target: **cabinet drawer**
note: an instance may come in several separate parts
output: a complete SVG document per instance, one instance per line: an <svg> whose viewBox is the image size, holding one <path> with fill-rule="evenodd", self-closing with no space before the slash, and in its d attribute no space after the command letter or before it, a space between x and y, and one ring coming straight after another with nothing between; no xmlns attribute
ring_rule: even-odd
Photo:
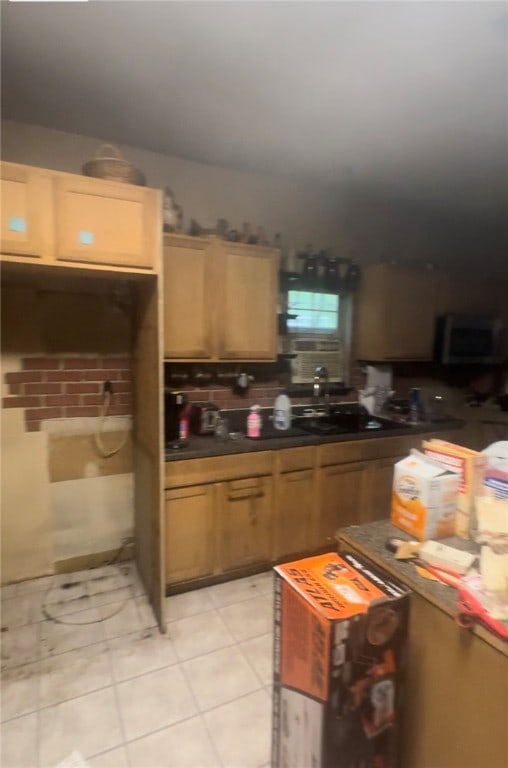
<svg viewBox="0 0 508 768"><path fill-rule="evenodd" d="M316 455L316 449L313 447L298 447L279 451L277 456L278 460L278 467L280 472L288 472L313 468L315 463Z"/></svg>
<svg viewBox="0 0 508 768"><path fill-rule="evenodd" d="M408 454L411 448L420 447L424 435L408 435L403 437L381 438L377 438L370 441L364 441L362 445L363 449L362 459L369 460L395 456L399 457Z"/></svg>
<svg viewBox="0 0 508 768"><path fill-rule="evenodd" d="M201 459L192 459L165 463L165 488L181 487L203 483L215 482L271 475L274 461L272 452L268 451L254 454L237 454L230 456L212 457Z"/></svg>
<svg viewBox="0 0 508 768"><path fill-rule="evenodd" d="M362 441L354 442L332 443L327 445L323 445L319 447L318 458L318 464L321 466L333 465L343 463L362 460L364 455L362 445Z"/></svg>

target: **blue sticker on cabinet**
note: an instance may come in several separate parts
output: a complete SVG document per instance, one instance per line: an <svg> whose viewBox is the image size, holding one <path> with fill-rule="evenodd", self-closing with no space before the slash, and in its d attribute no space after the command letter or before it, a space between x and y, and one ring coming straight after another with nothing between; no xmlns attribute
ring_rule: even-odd
<svg viewBox="0 0 508 768"><path fill-rule="evenodd" d="M21 233L26 233L26 220L22 217L15 216L10 218L8 226L10 231Z"/></svg>
<svg viewBox="0 0 508 768"><path fill-rule="evenodd" d="M88 231L84 230L79 231L79 240L80 244L85 245L92 245L94 242L94 236L93 232Z"/></svg>

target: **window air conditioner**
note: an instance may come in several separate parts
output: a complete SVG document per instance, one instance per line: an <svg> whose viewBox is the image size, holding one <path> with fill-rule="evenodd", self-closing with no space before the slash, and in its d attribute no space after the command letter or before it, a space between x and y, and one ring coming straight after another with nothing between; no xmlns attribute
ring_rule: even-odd
<svg viewBox="0 0 508 768"><path fill-rule="evenodd" d="M342 349L339 339L323 338L303 338L293 339L291 343L291 353L296 355L291 361L291 379L293 383L312 383L316 367L323 366L327 369L329 382L342 382L344 378L342 360Z"/></svg>

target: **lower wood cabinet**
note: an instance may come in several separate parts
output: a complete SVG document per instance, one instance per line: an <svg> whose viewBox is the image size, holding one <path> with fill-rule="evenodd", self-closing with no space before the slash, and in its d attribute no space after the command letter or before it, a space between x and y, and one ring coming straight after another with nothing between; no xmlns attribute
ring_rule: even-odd
<svg viewBox="0 0 508 768"><path fill-rule="evenodd" d="M275 503L275 560L314 549L316 541L314 520L315 484L315 472L313 468L305 470L286 472L279 475Z"/></svg>
<svg viewBox="0 0 508 768"><path fill-rule="evenodd" d="M166 465L166 585L201 585L208 578L222 578L273 564L336 548L335 534L339 528L389 517L394 464L414 447L419 447L424 438L446 436L439 432L410 436L335 443L229 456L171 462Z"/></svg>
<svg viewBox="0 0 508 768"><path fill-rule="evenodd" d="M219 493L220 505L220 550L221 570L226 571L271 560L273 529L272 494L272 477L258 477L249 479L236 480L221 484Z"/></svg>
<svg viewBox="0 0 508 768"><path fill-rule="evenodd" d="M390 514L391 501L394 466L403 456L398 456L369 462L364 478L363 489L363 497L359 512L359 523L371 522L377 520L386 519Z"/></svg>
<svg viewBox="0 0 508 768"><path fill-rule="evenodd" d="M210 484L167 490L165 494L166 534L166 583L171 584L211 575L214 571L215 559L214 533L215 529L215 486Z"/></svg>
<svg viewBox="0 0 508 768"><path fill-rule="evenodd" d="M318 470L318 496L319 500L318 523L318 539L317 543L319 547L329 546L334 550L336 545L334 535L338 528L358 523L360 519L363 490L368 464L364 462L349 463L322 467Z"/></svg>

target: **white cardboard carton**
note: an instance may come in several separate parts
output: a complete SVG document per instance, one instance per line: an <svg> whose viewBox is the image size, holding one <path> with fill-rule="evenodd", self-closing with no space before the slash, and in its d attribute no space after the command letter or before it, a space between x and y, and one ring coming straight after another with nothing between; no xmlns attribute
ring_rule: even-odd
<svg viewBox="0 0 508 768"><path fill-rule="evenodd" d="M412 450L410 455L395 464L391 508L391 523L420 540L445 538L454 535L459 477L457 472L447 469L437 462L429 459L417 450Z"/></svg>

